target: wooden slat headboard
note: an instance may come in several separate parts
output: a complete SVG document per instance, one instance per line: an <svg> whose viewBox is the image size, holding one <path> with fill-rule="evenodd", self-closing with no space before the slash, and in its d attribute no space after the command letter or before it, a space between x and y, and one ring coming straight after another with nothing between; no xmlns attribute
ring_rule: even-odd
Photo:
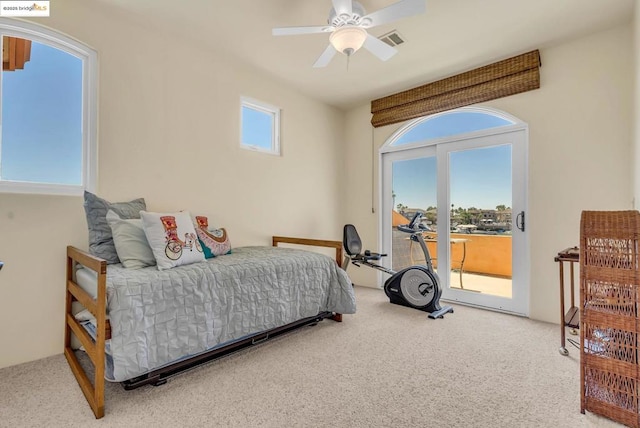
<svg viewBox="0 0 640 428"><path fill-rule="evenodd" d="M341 267L343 262L343 249L341 241L323 240L287 237L277 236L273 236L272 241L272 246L278 246L279 243L283 243L299 245L334 248L336 253L335 258L337 264Z"/></svg>

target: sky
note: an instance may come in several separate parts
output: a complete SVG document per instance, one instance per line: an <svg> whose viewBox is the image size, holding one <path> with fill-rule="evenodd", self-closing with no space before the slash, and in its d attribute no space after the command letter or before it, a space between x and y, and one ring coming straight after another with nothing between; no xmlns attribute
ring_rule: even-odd
<svg viewBox="0 0 640 428"><path fill-rule="evenodd" d="M502 145L450 153L449 161L450 175L450 199L454 207L488 209L494 209L499 205L511 206L511 145ZM396 196L395 205L402 204L410 208L420 208L425 209L430 206L437 206L436 192L437 182L436 157L428 157L394 162L393 167L392 188ZM402 136L393 146L457 134L509 124L510 122L486 114L465 112L442 116L423 122Z"/></svg>
<svg viewBox="0 0 640 428"><path fill-rule="evenodd" d="M272 148L272 123L273 117L271 114L247 107L243 106L242 109L242 143L245 144L255 146L262 149L271 150Z"/></svg>
<svg viewBox="0 0 640 428"><path fill-rule="evenodd" d="M43 44L32 42L31 58L22 70L2 71L1 101L2 113L2 130L0 142L0 178L5 180L82 185L82 60L65 52Z"/></svg>

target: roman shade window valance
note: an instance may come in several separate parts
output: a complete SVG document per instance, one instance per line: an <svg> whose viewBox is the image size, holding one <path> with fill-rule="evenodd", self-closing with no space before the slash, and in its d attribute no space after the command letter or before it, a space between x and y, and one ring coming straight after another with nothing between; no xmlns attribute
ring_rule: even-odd
<svg viewBox="0 0 640 428"><path fill-rule="evenodd" d="M372 101L371 106L372 117L371 122L374 127L379 127L481 102L487 101L540 88L540 78L539 69L541 65L539 50L530 52L434 82Z"/></svg>

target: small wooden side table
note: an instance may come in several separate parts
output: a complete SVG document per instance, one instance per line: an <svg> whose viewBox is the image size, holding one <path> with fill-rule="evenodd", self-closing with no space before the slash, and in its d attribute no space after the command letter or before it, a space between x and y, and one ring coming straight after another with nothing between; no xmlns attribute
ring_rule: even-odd
<svg viewBox="0 0 640 428"><path fill-rule="evenodd" d="M464 265L466 258L466 243L471 241L470 239L462 238L450 238L451 245L458 244L462 244L462 256L459 261L455 261L451 260L451 264L459 265L459 270L460 288L464 290L463 281L463 271ZM435 236L423 234L426 243L437 243L437 239ZM412 248L413 242L412 240L410 243L410 249L411 265L416 264L413 259L413 252ZM432 257L432 262L437 261L437 257Z"/></svg>
<svg viewBox="0 0 640 428"><path fill-rule="evenodd" d="M579 328L579 308L575 305L574 288L574 264L579 262L579 256L580 252L578 247L570 247L559 252L553 260L559 264L560 307L561 343L560 341L559 353L564 356L568 355L569 353L565 345L566 343L565 328L569 327L574 330ZM565 314L564 270L564 263L569 262L570 272L570 300L571 306ZM578 342L569 338L569 340L574 346L579 347Z"/></svg>

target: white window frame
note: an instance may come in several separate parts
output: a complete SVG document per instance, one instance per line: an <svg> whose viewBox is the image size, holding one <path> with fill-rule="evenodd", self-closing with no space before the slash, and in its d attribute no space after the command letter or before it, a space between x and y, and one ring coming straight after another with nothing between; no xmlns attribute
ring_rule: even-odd
<svg viewBox="0 0 640 428"><path fill-rule="evenodd" d="M279 157L281 153L280 146L280 117L281 109L277 107L249 97L242 96L240 104L240 147L249 150L274 155ZM253 145L243 143L243 124L244 120L243 115L243 108L246 107L257 111L271 115L272 119L271 149L266 149Z"/></svg>
<svg viewBox="0 0 640 428"><path fill-rule="evenodd" d="M53 47L81 59L83 63L82 104L82 180L81 185L71 185L12 181L0 179L0 193L18 193L64 195L82 195L84 190L95 192L97 179L98 154L97 149L97 52L86 45L68 36L51 29L29 22L16 19L0 18L0 36L6 35L27 39ZM0 95L0 114L2 108ZM0 72L0 89L1 87L1 76ZM0 37L0 47L2 42Z"/></svg>
<svg viewBox="0 0 640 428"><path fill-rule="evenodd" d="M443 141L451 140L451 136L447 136L412 142L399 145L394 145L403 135L425 122L432 120L440 116L444 116L459 113L476 113L494 116L512 123L494 127L481 129L467 133L457 134L470 136L483 135L492 130L508 131L521 128L523 123L520 119L505 112L492 108L480 106L468 106L420 117L412 120L406 123L395 131L387 140L379 150L382 153L405 150L413 148L439 144Z"/></svg>

